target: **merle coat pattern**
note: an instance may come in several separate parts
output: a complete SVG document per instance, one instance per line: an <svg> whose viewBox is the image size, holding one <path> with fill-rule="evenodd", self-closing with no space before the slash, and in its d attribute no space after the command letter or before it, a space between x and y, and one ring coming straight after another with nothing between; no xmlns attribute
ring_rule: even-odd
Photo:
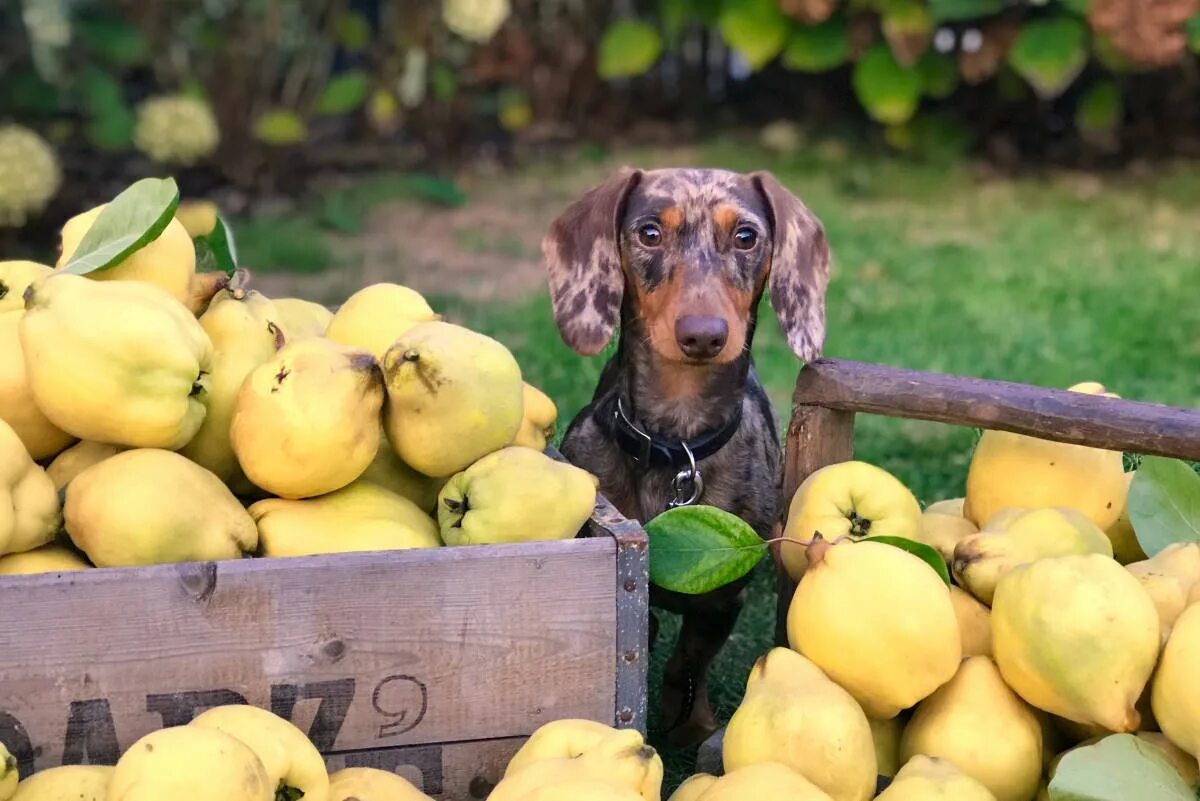
<svg viewBox="0 0 1200 801"><path fill-rule="evenodd" d="M760 298L766 291L788 341L801 363L817 358L823 345L829 253L822 225L804 204L768 173L741 174L717 170L675 169L647 171L623 169L570 205L552 225L542 245L555 318L565 342L583 356L603 351L619 326L619 344L604 369L592 401L569 426L561 449L567 458L598 476L602 491L626 517L645 522L666 509L676 468L643 468L614 441L612 425L594 410L610 407L617 396L638 428L670 440L688 440L723 427L741 410L741 421L729 442L700 464L705 488L698 502L718 507L744 518L764 539L771 536L779 516L781 450L773 409L756 375L750 351ZM703 596L685 596L652 588L651 604L683 615L683 631L665 672L661 722L673 743L690 744L705 738L716 726L707 695L707 669L734 627L742 604L745 579ZM651 643L658 628L652 617Z"/></svg>

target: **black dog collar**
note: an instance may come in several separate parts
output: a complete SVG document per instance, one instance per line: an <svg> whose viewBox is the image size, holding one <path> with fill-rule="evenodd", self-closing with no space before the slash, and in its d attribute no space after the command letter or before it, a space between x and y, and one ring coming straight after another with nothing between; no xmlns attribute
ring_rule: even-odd
<svg viewBox="0 0 1200 801"><path fill-rule="evenodd" d="M738 404L733 415L721 428L688 440L670 439L644 431L629 419L618 394L614 393L613 400L597 405L592 416L602 428L612 431L614 439L621 449L641 467L671 468L679 470L695 467L695 463L715 454L730 441L740 426L742 418L742 405Z"/></svg>

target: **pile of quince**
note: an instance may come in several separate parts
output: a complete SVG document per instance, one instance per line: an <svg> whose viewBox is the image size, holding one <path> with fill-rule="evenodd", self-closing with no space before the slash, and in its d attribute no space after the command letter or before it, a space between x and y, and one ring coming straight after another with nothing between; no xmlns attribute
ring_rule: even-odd
<svg viewBox="0 0 1200 801"><path fill-rule="evenodd" d="M261 708L245 705L227 705L207 709L187 724L152 731L132 744L113 766L73 765L47 769L20 780L15 758L0 744L0 801L227 801L431 801L430 797L396 774L372 768L351 767L329 774L323 757L301 730L287 720ZM663 776L663 761L635 729L620 730L589 720L566 719L548 723L537 730L511 759L501 779L487 797L489 801L660 801Z"/></svg>
<svg viewBox="0 0 1200 801"><path fill-rule="evenodd" d="M201 205L180 205L161 232L101 268L78 275L71 259L93 226L104 222L105 204L66 221L56 267L21 261L0 262L0 573L26 573L261 556L287 556L575 537L595 508L596 482L591 475L544 453L558 414L552 401L523 380L518 362L504 344L442 319L417 292L398 284L376 283L353 294L334 312L303 299L267 297L249 287L248 272L197 272L195 240L217 225L216 212Z"/></svg>
<svg viewBox="0 0 1200 801"><path fill-rule="evenodd" d="M67 765L43 770L20 780L15 759L0 744L0 801L162 801L167 798L197 801L429 801L429 797L400 776L383 770L361 767L346 768L330 774L319 751L296 725L263 709L246 705L227 705L207 709L187 724L161 729L141 737L122 754L115 766Z"/></svg>
<svg viewBox="0 0 1200 801"><path fill-rule="evenodd" d="M1030 801L1051 798L1051 783L1066 754L1122 733L1141 754L1152 753L1183 795L1158 795L1160 783L1137 797L1193 797L1200 775L1200 542L1180 542L1148 558L1141 551L1125 508L1132 479L1120 453L992 431L984 433L972 456L964 498L938 502L924 509L897 477L859 460L827 466L805 480L792 500L780 555L797 588L786 617L790 648L776 648L758 660L722 740L723 776L696 775L677 790L671 801L712 801L729 797L725 786L742 783L740 797L760 801L932 801ZM1110 787L1108 794L1057 796L1065 798L1131 798ZM1106 395L1098 384L1082 384L1071 390Z"/></svg>

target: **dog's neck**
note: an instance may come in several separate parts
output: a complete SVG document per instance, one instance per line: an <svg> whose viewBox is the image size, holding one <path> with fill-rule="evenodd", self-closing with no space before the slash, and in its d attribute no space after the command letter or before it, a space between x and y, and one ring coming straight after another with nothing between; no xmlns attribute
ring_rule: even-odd
<svg viewBox="0 0 1200 801"><path fill-rule="evenodd" d="M653 350L646 328L635 314L623 314L616 357L616 389L628 415L644 430L660 436L685 440L720 428L736 414L744 399L752 361L750 347L756 319L750 319L745 349L735 360L723 364L691 365L665 360Z"/></svg>

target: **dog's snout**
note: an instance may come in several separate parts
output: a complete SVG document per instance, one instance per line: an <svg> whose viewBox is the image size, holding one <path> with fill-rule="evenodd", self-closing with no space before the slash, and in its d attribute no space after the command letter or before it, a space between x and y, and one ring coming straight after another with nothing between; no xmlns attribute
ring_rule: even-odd
<svg viewBox="0 0 1200 801"><path fill-rule="evenodd" d="M723 350L727 342L729 333L728 323L722 317L706 315L682 315L675 322L675 336L680 349L688 358L702 360L714 358Z"/></svg>

